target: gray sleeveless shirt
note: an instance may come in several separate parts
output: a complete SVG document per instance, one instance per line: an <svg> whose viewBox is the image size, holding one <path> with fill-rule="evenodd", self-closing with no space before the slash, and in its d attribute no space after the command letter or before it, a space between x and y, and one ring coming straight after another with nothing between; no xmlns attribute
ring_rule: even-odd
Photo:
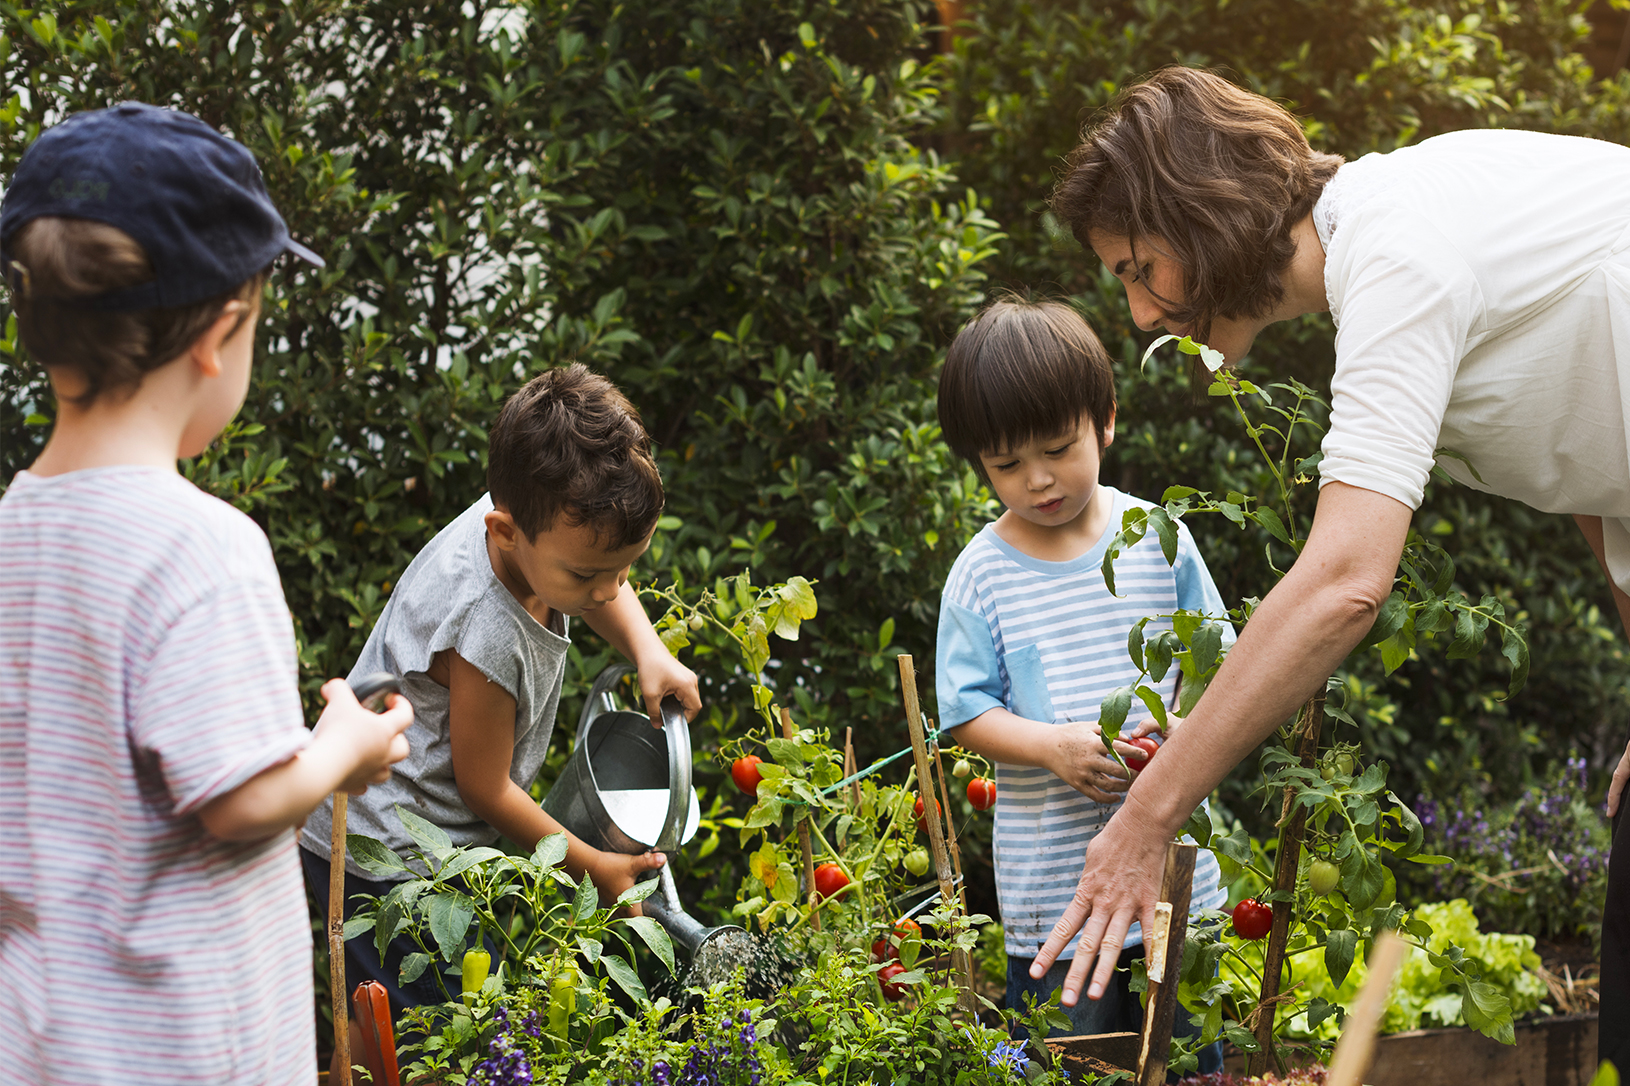
<svg viewBox="0 0 1630 1086"><path fill-rule="evenodd" d="M488 558L484 517L494 506L485 495L433 538L404 571L351 673L352 679L383 670L401 676L404 692L414 706L415 719L407 733L412 753L395 767L389 780L348 801L347 830L377 839L404 856L413 845L394 809L398 805L445 829L456 846L490 845L499 838L498 830L476 816L462 802L453 773L448 713L450 692L426 674L436 653L451 648L514 698L516 705L514 752L509 777L523 789L530 787L544 760L556 715L569 642L565 615L552 614L550 629L539 623L499 581ZM301 846L326 857L331 849L332 796L312 813L301 832ZM346 867L355 875L371 877L348 858Z"/></svg>

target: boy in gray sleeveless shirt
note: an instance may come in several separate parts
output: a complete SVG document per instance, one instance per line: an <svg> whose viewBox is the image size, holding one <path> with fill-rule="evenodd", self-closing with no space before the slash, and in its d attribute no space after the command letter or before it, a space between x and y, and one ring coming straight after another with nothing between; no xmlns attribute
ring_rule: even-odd
<svg viewBox="0 0 1630 1086"><path fill-rule="evenodd" d="M351 674L385 671L399 675L415 710L410 757L397 765L389 781L349 801L348 830L378 839L401 854L412 846L395 810L398 804L446 830L456 846L491 845L503 834L526 849L563 828L532 800L528 790L548 751L569 646L568 619L579 616L634 664L653 720L662 697L673 694L692 717L700 707L697 678L662 645L627 579L630 567L648 545L663 506L663 489L646 432L635 409L611 383L577 364L540 374L506 402L490 435L488 493L434 537L403 573ZM347 943L350 976L380 980L397 1008L445 1000L441 980L428 973L406 987L398 983L400 958L418 947L394 945L381 963L370 938ZM577 877L588 871L606 905L664 859L658 852L632 856L600 851L569 834L566 867ZM332 806L325 803L306 822L300 841L309 885L326 908ZM345 893L384 894L391 884L375 882L348 857Z"/></svg>

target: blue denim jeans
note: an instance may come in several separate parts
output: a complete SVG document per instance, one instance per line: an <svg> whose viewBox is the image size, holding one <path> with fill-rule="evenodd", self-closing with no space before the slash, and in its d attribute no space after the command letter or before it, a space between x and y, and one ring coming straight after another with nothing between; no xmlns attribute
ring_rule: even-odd
<svg viewBox="0 0 1630 1086"><path fill-rule="evenodd" d="M1130 962L1143 956L1142 945L1122 950L1114 974L1101 999L1094 1001L1083 995L1074 1008L1060 1006L1077 1036L1119 1032L1142 1032L1144 1013L1139 997L1128 990ZM1007 976L1007 1007L1019 1009L1026 1007L1025 995L1039 1003L1061 988L1072 962L1071 958L1057 960L1041 980L1032 979L1028 973L1034 959L1009 956ZM1221 1072L1223 1061L1221 1041L1203 1047L1199 1053L1199 1074ZM1200 1031L1187 1011L1180 1006L1174 1020L1173 1037L1199 1037Z"/></svg>

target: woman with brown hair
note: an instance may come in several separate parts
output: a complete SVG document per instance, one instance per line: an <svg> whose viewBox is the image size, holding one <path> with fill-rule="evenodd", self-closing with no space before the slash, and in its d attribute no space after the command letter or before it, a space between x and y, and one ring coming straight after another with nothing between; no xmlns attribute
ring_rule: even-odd
<svg viewBox="0 0 1630 1086"><path fill-rule="evenodd" d="M1078 929L1082 934L1063 1000L1072 1005L1097 955L1089 996L1099 997L1131 920L1152 921L1167 842L1227 772L1324 683L1368 631L1392 586L1410 520L1435 462L1464 485L1520 500L1539 510L1573 515L1607 573L1622 619L1630 622L1630 198L1630 148L1594 140L1516 131L1460 131L1350 163L1311 150L1296 119L1278 105L1207 72L1171 67L1124 91L1072 155L1052 198L1053 211L1121 279L1138 327L1192 335L1237 363L1268 323L1328 310L1338 328L1330 426L1324 443L1319 502L1305 549L1281 583L1262 601L1208 691L1089 848L1076 896L1035 961L1044 971ZM1623 1065L1630 1056L1630 845L1612 866L1604 935L1602 1054ZM1609 790L1609 813L1617 812L1630 768L1629 747Z"/></svg>

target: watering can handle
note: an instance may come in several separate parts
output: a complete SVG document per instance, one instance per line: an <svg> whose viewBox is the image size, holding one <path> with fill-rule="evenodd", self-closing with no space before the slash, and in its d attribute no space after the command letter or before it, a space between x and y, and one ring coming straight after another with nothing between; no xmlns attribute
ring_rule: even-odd
<svg viewBox="0 0 1630 1086"><path fill-rule="evenodd" d="M667 815L654 849L666 853L677 851L688 817L692 787L692 756L690 732L681 704L670 694L661 701L660 708L668 751L669 781L669 801Z"/></svg>

